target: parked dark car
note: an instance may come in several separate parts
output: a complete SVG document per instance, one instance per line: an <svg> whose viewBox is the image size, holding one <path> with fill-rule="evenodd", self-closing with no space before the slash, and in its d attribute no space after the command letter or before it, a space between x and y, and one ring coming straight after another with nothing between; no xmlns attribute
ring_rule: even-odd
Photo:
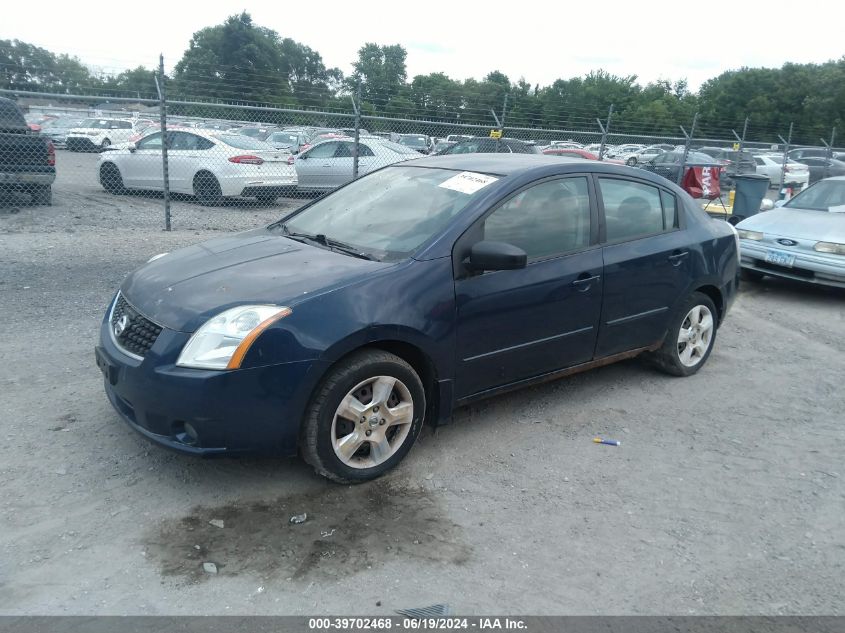
<svg viewBox="0 0 845 633"><path fill-rule="evenodd" d="M739 151L735 150L715 147L704 147L696 150L696 151L710 156L715 159L724 163L725 169L721 179L722 184L729 187L735 185L735 176L745 174L757 174L757 165L752 153L746 150Z"/></svg>
<svg viewBox="0 0 845 633"><path fill-rule="evenodd" d="M55 147L49 139L31 131L22 112L15 102L9 99L0 97L0 193L19 192L30 194L33 204L49 206L52 202L52 185L56 177L55 162Z"/></svg>
<svg viewBox="0 0 845 633"><path fill-rule="evenodd" d="M638 168L656 173L673 182L678 181L683 159L683 151L673 151L660 154L650 161L638 164ZM725 167L723 162L708 155L694 151L690 151L687 156L686 167L697 166L716 166Z"/></svg>
<svg viewBox="0 0 845 633"><path fill-rule="evenodd" d="M829 154L828 148L797 148L789 151L787 156L791 159L803 163L805 158L827 158ZM832 158L841 160L845 160L845 152L834 151L829 153Z"/></svg>
<svg viewBox="0 0 845 633"><path fill-rule="evenodd" d="M264 228L224 237L153 259L126 277L103 319L96 355L109 400L128 425L158 444L200 455L262 450L301 454L320 473L337 481L354 482L374 478L397 464L410 449L424 421L435 424L449 420L453 408L517 388L643 354L665 372L688 377L704 366L735 293L738 273L737 239L731 225L711 219L683 190L656 175L623 166L549 156L471 154L421 158L387 167L357 180Z"/></svg>
<svg viewBox="0 0 845 633"><path fill-rule="evenodd" d="M809 183L812 184L825 178L845 175L845 161L831 158L804 157L800 161L809 167Z"/></svg>
<svg viewBox="0 0 845 633"><path fill-rule="evenodd" d="M472 137L460 141L449 147L441 151L439 155L446 155L472 153L512 153L535 154L540 152L535 146L516 139L505 138L498 140L487 137Z"/></svg>

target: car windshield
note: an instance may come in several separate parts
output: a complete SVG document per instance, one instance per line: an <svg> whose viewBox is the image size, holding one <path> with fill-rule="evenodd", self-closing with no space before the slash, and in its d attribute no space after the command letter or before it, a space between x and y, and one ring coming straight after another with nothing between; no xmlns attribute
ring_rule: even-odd
<svg viewBox="0 0 845 633"><path fill-rule="evenodd" d="M286 144L293 145L298 144L299 138L296 134L286 133L273 133L268 137L267 142L273 143Z"/></svg>
<svg viewBox="0 0 845 633"><path fill-rule="evenodd" d="M223 134L215 136L217 139L228 145L237 149L274 151L275 149L272 145L241 134Z"/></svg>
<svg viewBox="0 0 845 633"><path fill-rule="evenodd" d="M829 211L845 212L845 180L822 180L794 197L783 206L790 208Z"/></svg>
<svg viewBox="0 0 845 633"><path fill-rule="evenodd" d="M495 177L449 170L403 166L395 166L382 169L351 183L311 205L285 223L285 232L325 236L327 241L336 240L384 261L396 261L406 258L425 242L445 227L448 222L465 207L477 190L495 181Z"/></svg>
<svg viewBox="0 0 845 633"><path fill-rule="evenodd" d="M399 143L411 147L418 147L422 148L426 147L426 142L425 137L421 136L404 136L400 138Z"/></svg>

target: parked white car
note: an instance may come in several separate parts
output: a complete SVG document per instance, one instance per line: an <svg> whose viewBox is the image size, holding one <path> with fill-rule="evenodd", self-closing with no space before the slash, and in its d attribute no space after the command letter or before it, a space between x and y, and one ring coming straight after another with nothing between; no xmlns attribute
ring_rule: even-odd
<svg viewBox="0 0 845 633"><path fill-rule="evenodd" d="M615 147L606 154L608 158L615 158L635 152L643 150L646 146L642 144L622 144Z"/></svg>
<svg viewBox="0 0 845 633"><path fill-rule="evenodd" d="M168 131L168 151L169 183L171 192L195 195L205 206L218 204L226 197L253 197L265 203L270 203L283 194L294 189L297 182L292 153L274 148L270 144L239 134L197 130ZM162 133L157 131L126 147L100 154L99 180L106 191L118 195L130 190L148 190L159 191L163 190L162 159Z"/></svg>
<svg viewBox="0 0 845 633"><path fill-rule="evenodd" d="M651 161L652 159L666 151L665 147L651 146L634 151L617 154L613 157L619 160L630 166L636 166L637 164Z"/></svg>
<svg viewBox="0 0 845 633"><path fill-rule="evenodd" d="M66 137L66 148L71 151L101 151L117 143L123 143L129 141L132 136L140 132L154 123L151 119L133 119L90 118L85 120L79 127L70 130Z"/></svg>
<svg viewBox="0 0 845 633"><path fill-rule="evenodd" d="M770 182L770 186L781 186L781 176L783 164L783 155L764 154L754 156L757 174L768 176ZM794 183L804 186L809 185L810 173L809 167L805 164L790 160L786 164L786 176L785 180L790 183Z"/></svg>
<svg viewBox="0 0 845 633"><path fill-rule="evenodd" d="M327 191L332 190L352 180L353 172L353 158L354 142L350 139L340 138L324 141L299 154L294 163L296 170L299 190L316 191ZM407 160L421 157L420 153L410 147L376 137L360 141L359 146L358 174L362 175L391 164Z"/></svg>

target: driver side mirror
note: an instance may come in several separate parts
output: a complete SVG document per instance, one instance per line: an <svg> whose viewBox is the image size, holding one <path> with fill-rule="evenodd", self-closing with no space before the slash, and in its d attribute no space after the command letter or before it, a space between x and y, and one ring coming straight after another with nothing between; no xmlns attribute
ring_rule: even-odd
<svg viewBox="0 0 845 633"><path fill-rule="evenodd" d="M475 272L522 269L527 265L527 253L519 247L508 243L492 241L481 241L473 245L466 265L468 269Z"/></svg>

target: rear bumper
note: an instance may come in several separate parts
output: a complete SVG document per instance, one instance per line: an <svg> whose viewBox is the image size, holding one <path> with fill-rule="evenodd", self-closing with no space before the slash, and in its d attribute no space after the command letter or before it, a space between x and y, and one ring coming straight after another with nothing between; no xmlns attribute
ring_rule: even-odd
<svg viewBox="0 0 845 633"><path fill-rule="evenodd" d="M96 144L90 137L67 137L65 143L66 148L71 151L94 151L100 149L100 145Z"/></svg>
<svg viewBox="0 0 845 633"><path fill-rule="evenodd" d="M50 186L55 180L55 172L54 168L48 168L53 171L36 171L30 172L24 171L20 172L12 171L4 171L0 170L0 187L7 189L26 189L33 186Z"/></svg>

